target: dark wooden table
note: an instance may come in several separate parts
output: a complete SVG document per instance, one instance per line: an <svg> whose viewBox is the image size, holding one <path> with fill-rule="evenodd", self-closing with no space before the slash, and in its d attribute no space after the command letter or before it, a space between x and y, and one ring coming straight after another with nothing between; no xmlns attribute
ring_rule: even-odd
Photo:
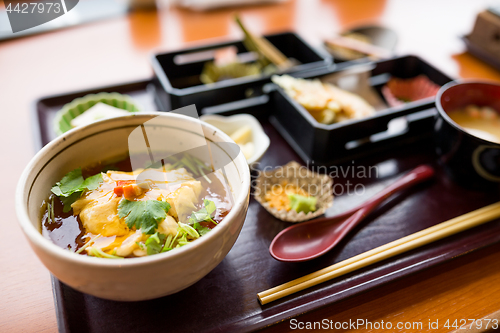
<svg viewBox="0 0 500 333"><path fill-rule="evenodd" d="M240 33L232 22L233 9L225 9L204 13L200 13L172 8L156 12L133 13L127 16L93 24L0 43L0 109L3 118L0 122L2 187L0 198L3 228L0 234L0 257L1 283L0 332L41 331L53 332L57 329L49 273L32 252L17 224L14 207L14 191L20 173L34 153L30 113L31 102L39 96L147 78L153 75L147 59L153 50L172 50L209 38L240 38ZM417 54L453 77L492 79L500 81L500 73L467 53L458 37L471 31L476 16L490 1L453 1L428 0L416 1L355 0L345 1L297 0L278 5L253 6L239 9L242 18L254 32L265 33L294 30L311 43L318 45L321 40L349 27L369 23L383 24L396 30L399 36L397 54ZM404 322L472 318L481 318L493 314L500 309L500 244L471 254L333 305L301 316L300 321L316 321L326 318L336 321L347 321L353 318L362 318L372 321ZM271 328L273 332L291 332L289 320ZM441 328L432 332L449 330Z"/></svg>

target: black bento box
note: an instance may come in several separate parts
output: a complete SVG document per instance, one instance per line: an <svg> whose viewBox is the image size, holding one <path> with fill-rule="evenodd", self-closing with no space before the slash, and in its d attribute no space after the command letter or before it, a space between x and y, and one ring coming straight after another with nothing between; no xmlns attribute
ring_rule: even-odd
<svg viewBox="0 0 500 333"><path fill-rule="evenodd" d="M205 62L213 60L214 50L232 46L237 48L237 53L240 55L248 52L241 41L233 41L186 49L178 51L153 55L151 62L156 76L154 81L155 85L156 102L165 111L189 105L195 104L199 112L205 107L217 105L244 99L251 95L259 94L264 83L270 82L270 75L251 76L225 80L207 85L202 83L199 78ZM310 46L295 33L287 32L265 36L270 42L286 56L297 60L300 64L290 69L284 73L294 73L331 66L333 60L324 50L322 54Z"/></svg>
<svg viewBox="0 0 500 333"><path fill-rule="evenodd" d="M271 97L272 113L270 120L280 133L306 163L314 163L318 165L330 165L386 149L390 146L404 143L406 138L412 140L419 136L432 136L432 128L433 118L436 114L434 97L427 98L412 102L396 107L389 107L379 110L373 115L363 119L345 121L328 125L319 123L311 116L307 110L289 96L283 89L276 87ZM344 72L367 72L369 85L381 101L385 102L382 92L382 88L391 77L404 78L411 78L422 74L427 76L431 81L440 86L450 82L451 78L446 75L416 56L405 56L382 61L354 66L344 69L318 71L314 74L296 75L291 76L308 79L323 78L328 75L337 74ZM400 122L391 127L390 122L396 119Z"/></svg>

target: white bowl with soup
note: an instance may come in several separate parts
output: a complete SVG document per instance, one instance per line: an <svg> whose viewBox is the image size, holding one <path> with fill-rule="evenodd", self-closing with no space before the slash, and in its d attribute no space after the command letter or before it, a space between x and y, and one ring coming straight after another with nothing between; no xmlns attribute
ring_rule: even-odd
<svg viewBox="0 0 500 333"><path fill-rule="evenodd" d="M151 299L171 294L186 288L200 280L221 262L233 246L242 228L248 208L250 181L249 169L243 154L229 150L235 145L228 136L210 125L190 117L169 113L147 113L114 118L69 131L48 144L31 160L21 176L16 193L16 209L20 225L35 252L42 262L56 278L76 290L106 299L121 301L134 301Z"/></svg>

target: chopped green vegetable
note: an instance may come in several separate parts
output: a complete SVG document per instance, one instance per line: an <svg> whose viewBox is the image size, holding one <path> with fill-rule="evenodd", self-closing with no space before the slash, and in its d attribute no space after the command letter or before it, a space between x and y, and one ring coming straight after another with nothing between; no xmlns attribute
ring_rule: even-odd
<svg viewBox="0 0 500 333"><path fill-rule="evenodd" d="M147 251L147 248L143 242L135 242L139 247L140 249L145 251L146 249Z"/></svg>
<svg viewBox="0 0 500 333"><path fill-rule="evenodd" d="M182 237L177 241L178 245L177 244L176 249L177 247L181 247L186 245L190 243L188 239L187 240L187 235L185 235L187 234L183 235L183 237Z"/></svg>
<svg viewBox="0 0 500 333"><path fill-rule="evenodd" d="M161 251L161 252L165 252L170 250L173 248L169 246L172 242L172 238L173 238L172 234L169 234L166 239L165 242L165 243Z"/></svg>
<svg viewBox="0 0 500 333"><path fill-rule="evenodd" d="M290 207L297 212L303 212L306 214L310 212L314 212L316 209L317 198L312 196L310 197L303 196L298 194L289 194L288 197L290 201Z"/></svg>
<svg viewBox="0 0 500 333"><path fill-rule="evenodd" d="M174 247L177 248L181 247L190 243L190 241L188 238L189 234L184 230L179 229L181 237L177 239L177 245ZM197 232L196 233L197 235Z"/></svg>
<svg viewBox="0 0 500 333"><path fill-rule="evenodd" d="M194 156L190 155L191 159L196 163L202 168L208 171L212 171L211 167L210 167L203 162L203 161L198 158Z"/></svg>
<svg viewBox="0 0 500 333"><path fill-rule="evenodd" d="M77 200L81 195L83 191L88 190L92 190L96 189L103 180L100 173L84 179L82 175L82 171L80 167L76 169L71 171L62 178L60 182L56 183L56 185L52 187L51 191L60 198L64 205L63 212L69 212L71 209L71 204Z"/></svg>
<svg viewBox="0 0 500 333"><path fill-rule="evenodd" d="M52 197L51 202L48 202L47 205L47 223L50 224L54 222L55 222L54 207L54 197Z"/></svg>
<svg viewBox="0 0 500 333"><path fill-rule="evenodd" d="M166 167L167 172L168 171L173 169L176 168L181 165L181 162L179 161L175 163L170 165L169 167Z"/></svg>
<svg viewBox="0 0 500 333"><path fill-rule="evenodd" d="M195 166L190 159L189 159L186 154L181 160L181 161L186 167L190 169L191 172L197 176L199 176L199 174Z"/></svg>
<svg viewBox="0 0 500 333"><path fill-rule="evenodd" d="M82 252L93 242L98 238L102 236L100 234L98 235L93 238L92 238L85 244L79 249L74 253L77 253L78 254Z"/></svg>
<svg viewBox="0 0 500 333"><path fill-rule="evenodd" d="M99 248L91 247L89 251L89 255L96 257L102 258L115 259L125 259L122 257L113 255L106 253Z"/></svg>
<svg viewBox="0 0 500 333"><path fill-rule="evenodd" d="M167 202L155 200L137 201L130 201L123 198L120 202L118 208L119 218L125 218L128 228L136 227L136 229L141 229L144 234L153 234L158 227L158 223L164 220L170 208L170 204Z"/></svg>
<svg viewBox="0 0 500 333"><path fill-rule="evenodd" d="M197 211L192 213L190 218L189 219L189 224L193 224L197 222L208 221L218 224L212 218L212 214L215 212L216 208L214 202L210 200L204 199L204 205L201 209Z"/></svg>
<svg viewBox="0 0 500 333"><path fill-rule="evenodd" d="M52 197L50 209L51 218L52 222L55 222L54 206L54 197Z"/></svg>
<svg viewBox="0 0 500 333"><path fill-rule="evenodd" d="M178 223L179 227L179 230L187 235L188 235L193 238L199 238L200 236L196 230L192 227L187 224L185 224L181 222Z"/></svg>
<svg viewBox="0 0 500 333"><path fill-rule="evenodd" d="M172 235L169 235L166 240L165 243L164 248L163 246L162 252L165 252L173 249L173 245L175 241L179 235L179 230L173 238L172 239Z"/></svg>
<svg viewBox="0 0 500 333"><path fill-rule="evenodd" d="M198 168L202 175L209 184L213 182L208 177L203 170L203 168L199 166L198 167Z"/></svg>
<svg viewBox="0 0 500 333"><path fill-rule="evenodd" d="M211 229L205 226L202 226L200 223L196 222L195 224L194 222L193 228L196 229L200 236L204 236L206 234L211 231Z"/></svg>
<svg viewBox="0 0 500 333"><path fill-rule="evenodd" d="M51 206L50 202L48 203L47 204L47 223L50 224L52 223L51 218Z"/></svg>
<svg viewBox="0 0 500 333"><path fill-rule="evenodd" d="M212 169L199 159L189 154L183 154L181 159L180 159L173 155L167 157L161 161L152 162L147 160L145 163L145 168L158 168L162 166L164 162L170 164L170 166L164 168L168 171L176 168L183 167L196 176L203 176L210 184L211 181L206 175L204 171L212 171Z"/></svg>
<svg viewBox="0 0 500 333"><path fill-rule="evenodd" d="M162 252L162 248L164 244L165 239L165 235L157 232L151 236L147 239L145 243L147 250L147 254L149 255L156 254Z"/></svg>

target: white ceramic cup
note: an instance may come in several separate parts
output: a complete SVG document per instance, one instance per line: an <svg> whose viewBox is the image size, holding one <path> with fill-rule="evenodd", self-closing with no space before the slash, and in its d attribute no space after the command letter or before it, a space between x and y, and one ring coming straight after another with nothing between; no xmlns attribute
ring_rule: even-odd
<svg viewBox="0 0 500 333"><path fill-rule="evenodd" d="M88 166L127 153L128 149L127 137L138 126L155 117L162 117L169 125L155 127L156 133L171 138L164 142L167 147L177 148L200 137L190 129L194 126L200 126L199 120L185 116L168 113L142 113L100 121L84 127L71 130L47 144L30 162L24 171L19 181L16 193L16 209L19 222L30 244L39 258L55 277L76 290L107 299L123 301L134 301L151 299L174 293L186 288L201 279L220 263L227 254L235 242L243 225L248 207L250 184L250 175L247 163L242 153L224 168L234 201L233 207L230 212L219 225L206 235L183 247L167 252L140 258L117 260L91 257L76 254L61 248L41 235L41 202L49 196L51 187L68 172L76 168ZM213 142L232 142L229 137L209 124L201 122L201 128L206 139ZM225 154L215 148L212 153Z"/></svg>

